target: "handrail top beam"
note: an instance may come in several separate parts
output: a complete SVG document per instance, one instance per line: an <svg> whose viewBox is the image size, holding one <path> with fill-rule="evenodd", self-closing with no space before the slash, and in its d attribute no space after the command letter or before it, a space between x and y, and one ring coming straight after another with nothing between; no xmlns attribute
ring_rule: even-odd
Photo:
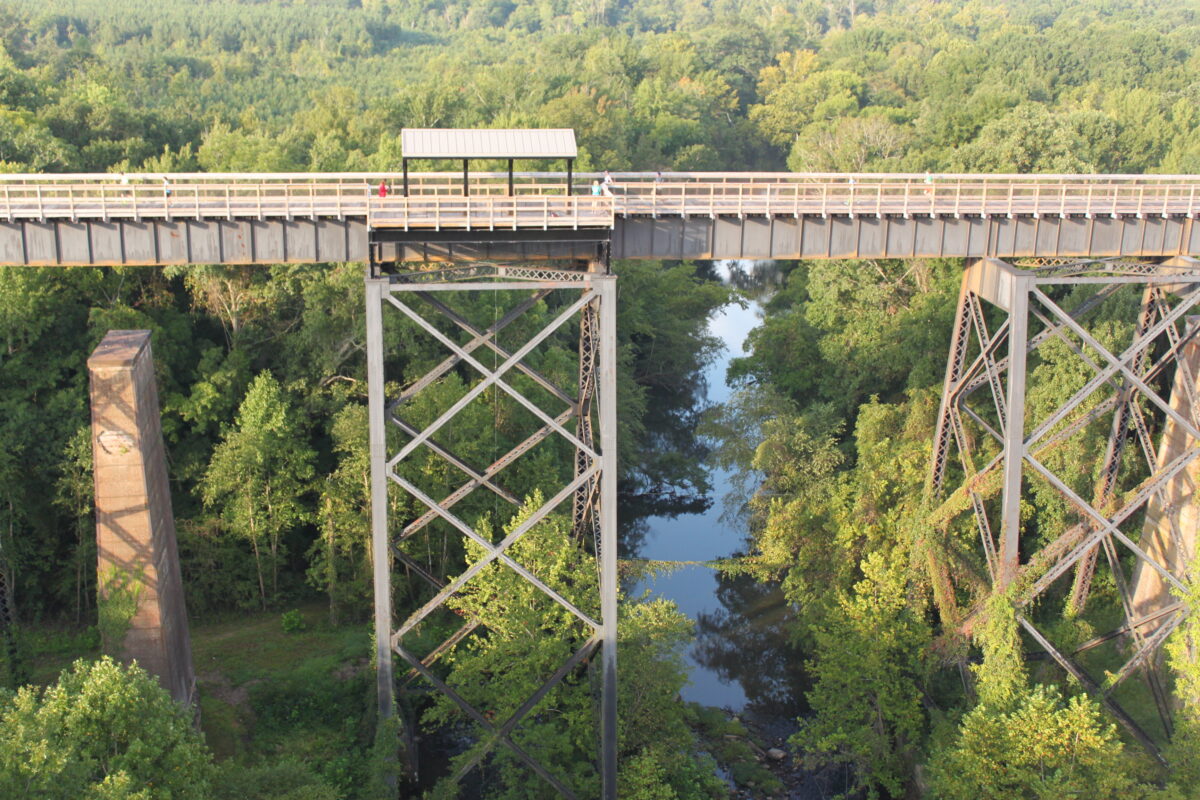
<svg viewBox="0 0 1200 800"><path fill-rule="evenodd" d="M632 171L611 173L615 181L622 182L660 182L668 184L690 184L716 182L750 183L863 185L932 183L939 184L1047 184L1100 185L1109 184L1160 185L1200 184L1200 175L1116 174L914 173L799 173L777 172L675 172ZM171 184L223 185L358 184L369 187L382 180L399 183L403 178L403 172L289 173L225 173L215 172L171 173L52 173L0 175L0 185L36 185L73 184L131 186L161 185L164 178ZM411 172L409 176L410 183L443 181L461 183L461 172ZM566 172L517 172L514 178L535 183L565 181ZM472 172L474 181L508 181L508 172ZM575 172L574 176L579 182L601 179L603 172Z"/></svg>

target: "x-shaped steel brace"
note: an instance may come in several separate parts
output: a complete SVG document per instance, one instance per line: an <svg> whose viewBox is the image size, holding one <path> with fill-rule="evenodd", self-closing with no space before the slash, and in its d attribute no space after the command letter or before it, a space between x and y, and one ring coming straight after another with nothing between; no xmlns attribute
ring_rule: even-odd
<svg viewBox="0 0 1200 800"><path fill-rule="evenodd" d="M512 531L498 544L493 544L456 516L441 508L415 485L399 476L393 471L389 471L389 477L449 522L485 550L485 555L469 567L414 613L393 633L393 645L494 560L500 560L568 611L595 630L599 630L601 626L558 592L547 585L505 552L600 469L599 461L592 466L545 503Z"/></svg>
<svg viewBox="0 0 1200 800"><path fill-rule="evenodd" d="M583 291L578 299L494 370L490 370L412 309L392 295L388 295L387 300L458 356L481 373L483 379L419 434L411 439L388 463L389 470L409 455L471 402L494 384L578 448L589 454L595 461L600 457L593 448L587 446L535 404L503 380L502 376L596 296L594 291Z"/></svg>
<svg viewBox="0 0 1200 800"><path fill-rule="evenodd" d="M448 372L462 360L457 354L452 354L401 393L397 399L389 403L386 410L390 420L410 436L418 436L419 430L398 416L396 409ZM544 298L551 290L545 289L534 293L507 313L484 332L472 329L474 337L462 347L467 354L486 344L494 347L493 337ZM494 475L481 474L431 437L426 446L471 478L471 489L483 485L511 504L519 504L518 498L489 479ZM426 292L416 293L447 313L457 322L459 317ZM517 363L514 368L522 371L531 372L524 364Z"/></svg>
<svg viewBox="0 0 1200 800"><path fill-rule="evenodd" d="M547 770L511 738L512 731L541 701L544 697L581 663L594 652L599 643L598 636L592 636L532 695L498 728L483 714L451 687L443 681L421 661L398 644L393 644L393 649L410 664L413 669L449 698L469 717L490 734L490 739L479 747L458 770L451 780L458 783L478 763L497 742L502 743L513 752L519 760L548 782L565 797L571 800L577 799L575 793Z"/></svg>
<svg viewBox="0 0 1200 800"><path fill-rule="evenodd" d="M1110 363L1079 390L1055 413L1041 423L1025 440L1026 446L1034 443L1094 391L1119 372L1124 374L1126 381L1178 423L1192 436L1200 440L1200 430L1176 411L1144 382L1128 365L1141 348L1143 342L1137 341L1118 356L1114 355L1040 290L1033 287L1030 294L1084 342ZM1200 298L1200 286L1192 290L1167 316L1148 329L1143 339L1152 340L1162 334L1166 327L1193 307Z"/></svg>
<svg viewBox="0 0 1200 800"><path fill-rule="evenodd" d="M1154 560L1125 534L1117 526L1148 500L1150 492L1140 492L1136 500L1129 503L1111 520L1095 509L1035 458L1027 454L1025 460L1055 488L1083 515L1090 518L1097 527L1064 562L1073 563L1085 554L1086 548L1096 543L1104 536L1110 534L1119 540L1140 559L1156 571L1169 583L1179 591L1186 591L1186 587L1167 569ZM1155 480L1153 490L1157 491L1158 486L1191 463L1200 453L1200 447L1191 449L1175 462L1176 469L1166 471Z"/></svg>
<svg viewBox="0 0 1200 800"><path fill-rule="evenodd" d="M448 509L461 500L485 481L493 477L538 443L554 432L550 426L544 426L495 461L477 478L473 477L445 498L440 505ZM401 541L408 539L438 517L437 511L429 510L404 528L397 538ZM555 420L560 424L564 424L576 414L573 407L561 413Z"/></svg>

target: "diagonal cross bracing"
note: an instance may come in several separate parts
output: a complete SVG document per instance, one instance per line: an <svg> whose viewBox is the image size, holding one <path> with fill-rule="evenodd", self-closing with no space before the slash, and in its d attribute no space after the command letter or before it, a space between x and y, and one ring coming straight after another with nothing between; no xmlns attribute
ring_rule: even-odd
<svg viewBox="0 0 1200 800"><path fill-rule="evenodd" d="M446 509L450 508L476 488L484 483L552 433L553 429L549 426L544 426L495 461L477 477L473 477L441 501L440 507ZM409 538L439 516L436 510L431 509L416 520L406 526L397 538L401 540ZM559 424L563 424L575 415L575 409L571 408L561 413L556 419Z"/></svg>
<svg viewBox="0 0 1200 800"><path fill-rule="evenodd" d="M514 735L521 724L537 724L533 711L556 686L588 664L598 666L601 680L582 683L599 687L600 727L599 768L602 800L616 799L616 532L615 277L600 271L599 261L586 271L483 265L392 277L367 277L368 364L370 391L373 556L375 561L376 633L381 715L392 712L392 656L399 656L410 668L401 685L421 679L450 699L482 731L483 739L450 780L456 782L482 763L496 746L504 747L564 797L576 798L574 790L518 743ZM453 598L489 565L510 570L575 619L571 630L580 632L571 656L502 724L496 725L449 683L439 663L485 624L472 616L422 658L405 646L405 637ZM520 502L498 483L504 470L555 433L574 451L573 474L537 509L495 544L475 530L454 507L480 487L512 502ZM599 576L599 615L587 611L517 561L509 550L548 516L570 506L576 532L592 532ZM433 436L492 387L536 418L541 427L480 469ZM446 347L451 355L412 382L390 402L384 395L383 314L391 308ZM483 555L446 579L420 565L403 550L404 544L436 519L483 550ZM580 323L580 362L578 396L566 391L523 360L577 316ZM479 375L471 387L427 426L420 428L401 419L398 409L454 370L465 367ZM430 292L489 292L498 290L530 292L529 296L484 329ZM439 502L407 475L404 465L422 446L468 478ZM513 351L499 343L498 334L559 289L577 294L556 315ZM392 558L431 587L431 594L398 625L391 607L389 563ZM395 486L428 510L410 518L389 520L388 486ZM509 372L522 372L547 399L564 403L567 408L547 411L504 378ZM445 320L471 337L459 345L431 320ZM473 354L483 347L504 361L490 369ZM408 438L403 445L388 442L388 430L403 432ZM399 296L406 294L425 304L421 310ZM574 419L576 432L565 427Z"/></svg>
<svg viewBox="0 0 1200 800"><path fill-rule="evenodd" d="M440 508L437 503L422 492L412 483L394 474L388 476L416 498L432 508L466 536L486 550L487 554L447 585L433 598L409 617L393 634L393 640L397 641L465 585L472 578L494 560L500 560L590 627L597 629L600 625L559 593L546 585L506 553L509 548L595 474L598 469L597 464L580 476L544 504L497 545L493 545L456 516Z"/></svg>
<svg viewBox="0 0 1200 800"><path fill-rule="evenodd" d="M598 458L598 454L579 440L518 391L502 380L502 376L537 346L565 323L582 307L592 299L592 293L587 293L573 304L494 370L490 370L438 330L408 306L390 295L387 300L482 374L485 378L469 391L429 426L405 445L389 462L389 468L403 460L471 402L494 383L573 444L582 449L594 458Z"/></svg>

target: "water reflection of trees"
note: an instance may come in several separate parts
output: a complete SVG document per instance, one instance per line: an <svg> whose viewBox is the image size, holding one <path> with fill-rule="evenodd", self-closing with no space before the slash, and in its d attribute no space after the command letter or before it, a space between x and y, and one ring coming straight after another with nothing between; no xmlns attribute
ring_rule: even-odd
<svg viewBox="0 0 1200 800"><path fill-rule="evenodd" d="M712 505L713 500L710 494L686 494L678 492L624 494L620 499L619 528L618 532L620 551L623 557L635 558L640 556L643 545L651 529L651 519L670 519L683 515L696 515L705 513Z"/></svg>
<svg viewBox="0 0 1200 800"><path fill-rule="evenodd" d="M723 353L723 343L708 331L709 318L732 299L711 261L689 265L678 265L668 270L676 288L690 300L675 307L661 298L657 307L642 306L627 312L631 318L627 345L636 383L645 397L636 451L623 468L620 487L622 514L627 517L668 516L706 511L711 487L706 462L708 445L696 432L708 403L707 367ZM633 281L626 294L636 296L643 290L666 291L663 287L634 272L622 276Z"/></svg>
<svg viewBox="0 0 1200 800"><path fill-rule="evenodd" d="M767 300L783 282L787 273L780 269L778 262L769 260L755 261L740 260L719 262L712 267L715 273L745 296L759 302Z"/></svg>
<svg viewBox="0 0 1200 800"><path fill-rule="evenodd" d="M723 608L712 613L701 614L697 620L697 640L692 654L699 664L717 674L723 682L738 681L747 697L747 712L773 717L796 716L806 711L804 697L812 682L805 671L803 653L790 643L791 613L778 587L758 582L751 576L721 574L718 578L717 598Z"/></svg>

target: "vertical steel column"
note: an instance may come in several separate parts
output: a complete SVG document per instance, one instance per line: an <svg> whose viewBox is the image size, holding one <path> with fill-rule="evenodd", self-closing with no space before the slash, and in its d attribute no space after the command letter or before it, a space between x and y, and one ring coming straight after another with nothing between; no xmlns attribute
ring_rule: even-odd
<svg viewBox="0 0 1200 800"><path fill-rule="evenodd" d="M955 391L962 375L968 343L971 317L968 307L969 290L965 281L960 288L946 372L936 425L934 438L933 463L931 468L927 490L934 497L940 497L944 478L951 434L951 417Z"/></svg>
<svg viewBox="0 0 1200 800"><path fill-rule="evenodd" d="M1007 422L1003 430L1004 465L1000 541L999 585L1005 587L1015 578L1019 564L1021 484L1025 452L1024 431L1029 301L1030 280L1015 276L1012 281L1012 297L1009 312L1007 410Z"/></svg>
<svg viewBox="0 0 1200 800"><path fill-rule="evenodd" d="M617 532L616 480L617 476L617 417L616 276L604 275L594 279L600 294L599 419L601 454L600 499L601 552L596 555L601 561L600 579L602 638L601 749L602 800L617 800L617 639L618 635Z"/></svg>
<svg viewBox="0 0 1200 800"><path fill-rule="evenodd" d="M392 715L394 692L391 643L392 627L391 573L389 560L388 513L387 503L388 491L385 411L382 306L387 278L368 277L365 281L369 428L369 452L371 475L371 519L374 592L378 714L381 719Z"/></svg>

